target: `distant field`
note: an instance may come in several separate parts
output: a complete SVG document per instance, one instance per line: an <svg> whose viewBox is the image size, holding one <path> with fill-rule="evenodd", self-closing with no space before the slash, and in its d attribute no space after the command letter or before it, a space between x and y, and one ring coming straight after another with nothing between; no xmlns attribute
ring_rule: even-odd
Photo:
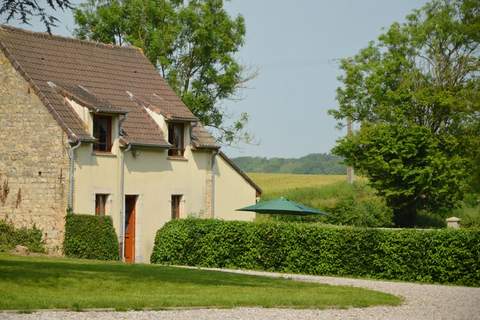
<svg viewBox="0 0 480 320"><path fill-rule="evenodd" d="M378 216L383 216L377 213L385 212L389 210L382 198L376 194L375 190L367 186L367 178L356 177L357 184L351 185L346 182L346 175L316 175L272 173L257 173L251 172L247 174L263 189L262 200L267 200L282 197L328 212L337 212L337 216L341 216L340 213L356 211L360 220L368 213L378 214L374 223L365 223L366 218L362 221L351 222L353 220L337 221L328 221L329 223L368 226L383 226L384 220L378 220ZM464 200L463 205L449 213L449 215L461 218L463 227L480 227L480 194L468 194ZM417 225L423 227L440 227L445 224L443 214L421 213L418 217Z"/></svg>
<svg viewBox="0 0 480 320"><path fill-rule="evenodd" d="M247 173L263 190L265 195L270 194L276 194L302 188L315 188L347 180L345 175L317 175L295 174L262 173Z"/></svg>
<svg viewBox="0 0 480 320"><path fill-rule="evenodd" d="M273 219L284 221L298 221L319 222L340 225L350 225L366 227L387 227L391 225L391 211L380 197L376 195L374 190L366 185L366 178L356 177L356 184L349 184L345 175L304 175L290 174L252 173L251 177L264 189L260 199L266 201L282 197L328 213L328 215L300 217L284 216L257 215L256 219L260 221Z"/></svg>

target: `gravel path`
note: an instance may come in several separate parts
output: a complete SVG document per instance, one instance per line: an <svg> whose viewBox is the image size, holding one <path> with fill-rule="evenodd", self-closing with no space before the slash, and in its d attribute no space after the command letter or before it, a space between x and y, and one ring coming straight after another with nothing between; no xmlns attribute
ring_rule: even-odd
<svg viewBox="0 0 480 320"><path fill-rule="evenodd" d="M476 288L422 284L329 277L273 273L248 271L208 269L229 272L277 277L283 277L296 280L322 283L334 285L348 285L381 291L404 297L405 303L397 307L380 307L318 310L274 309L252 308L223 309L202 309L155 311L105 312L41 312L29 314L0 313L0 319L11 320L58 320L62 319L71 320L115 320L119 319L144 320L191 320L224 320L228 319L275 320L283 319L290 320L330 319L403 320L419 319L424 320L455 320L471 320L480 319L480 288Z"/></svg>

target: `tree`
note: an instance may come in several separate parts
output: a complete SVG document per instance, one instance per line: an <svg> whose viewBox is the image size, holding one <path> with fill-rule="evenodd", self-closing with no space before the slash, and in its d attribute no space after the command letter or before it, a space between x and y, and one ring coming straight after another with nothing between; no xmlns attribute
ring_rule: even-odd
<svg viewBox="0 0 480 320"><path fill-rule="evenodd" d="M244 130L249 115L243 113L234 121L221 105L222 100L234 98L243 85L255 75L245 75L245 67L236 62L235 55L244 42L245 28L243 16L230 17L224 8L222 0L192 0L188 1L176 0L90 0L85 4L80 6L75 12L75 20L77 25L76 36L82 39L88 39L120 45L130 44L142 48L145 54L186 104L205 126L213 128L219 140L226 143L234 143L240 140L250 140L249 135Z"/></svg>
<svg viewBox="0 0 480 320"><path fill-rule="evenodd" d="M54 27L59 20L46 11L46 7L49 7L54 10L61 9L61 10L72 9L72 4L70 0L46 0L46 4L42 6L38 4L38 1L34 0L0 0L0 16L5 14L7 16L6 21L7 23L13 19L18 19L25 24L29 24L31 17L39 17L40 20L44 25L48 33L51 33L51 27Z"/></svg>
<svg viewBox="0 0 480 320"><path fill-rule="evenodd" d="M408 16L404 24L394 23L376 42L372 42L355 56L341 61L341 68L344 74L339 78L343 85L337 90L338 109L329 111L338 120L343 122L350 118L362 126L353 136L339 140L334 152L344 157L347 163L354 166L367 176L378 192L386 197L389 204L393 209L396 223L401 226L413 226L417 211L424 209L433 211L455 207L461 199L467 185L473 185L469 168L478 171L479 142L480 106L480 59L479 51L480 29L480 3L476 0L434 0Z"/></svg>
<svg viewBox="0 0 480 320"><path fill-rule="evenodd" d="M389 207L394 210L394 225L413 227L415 220L415 216L418 210L437 211L445 210L455 206L462 197L467 185L465 177L468 176L467 165L468 163L459 150L460 144L455 137L446 135L438 136L432 133L429 129L422 126L414 125L386 124L368 124L364 125L357 135L343 139L335 149L335 153L354 156L350 161L358 166L358 168L368 176L370 183L386 200Z"/></svg>

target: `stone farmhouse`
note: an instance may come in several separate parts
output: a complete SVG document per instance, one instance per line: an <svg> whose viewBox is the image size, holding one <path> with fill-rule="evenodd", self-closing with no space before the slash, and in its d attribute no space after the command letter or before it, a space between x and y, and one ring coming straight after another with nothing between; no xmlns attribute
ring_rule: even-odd
<svg viewBox="0 0 480 320"><path fill-rule="evenodd" d="M65 216L68 212L111 216L118 236L123 258L128 262L149 262L156 232L168 220L188 217L215 218L230 220L252 220L255 214L238 212L234 210L255 203L261 192L260 188L223 153L215 140L183 103L138 48L115 46L31 32L0 25L0 219L5 219L19 226L35 226L42 230L49 253L58 254L62 252Z"/></svg>

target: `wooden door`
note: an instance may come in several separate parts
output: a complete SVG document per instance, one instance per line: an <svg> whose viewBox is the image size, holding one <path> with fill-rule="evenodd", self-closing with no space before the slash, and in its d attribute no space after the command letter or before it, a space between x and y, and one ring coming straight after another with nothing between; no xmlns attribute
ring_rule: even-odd
<svg viewBox="0 0 480 320"><path fill-rule="evenodd" d="M125 198L125 237L124 241L125 259L126 262L131 263L135 262L135 231L136 209L135 211L136 203L136 196L127 195Z"/></svg>

